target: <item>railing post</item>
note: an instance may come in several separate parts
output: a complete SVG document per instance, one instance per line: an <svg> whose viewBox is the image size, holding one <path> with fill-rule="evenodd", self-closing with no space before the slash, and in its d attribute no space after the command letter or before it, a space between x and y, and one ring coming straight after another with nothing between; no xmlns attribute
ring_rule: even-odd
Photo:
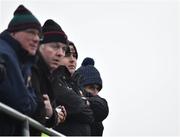
<svg viewBox="0 0 180 137"><path fill-rule="evenodd" d="M22 135L27 137L30 136L29 129L29 123L27 119L26 118L23 122L22 127Z"/></svg>
<svg viewBox="0 0 180 137"><path fill-rule="evenodd" d="M10 107L0 102L0 113L1 111L3 112L10 116L11 116L16 119L20 121L18 122L22 122L22 131L21 131L23 136L30 136L29 125L38 130L48 135L52 136L56 136L65 137L64 135L52 129L47 128L45 127L37 121L25 115Z"/></svg>

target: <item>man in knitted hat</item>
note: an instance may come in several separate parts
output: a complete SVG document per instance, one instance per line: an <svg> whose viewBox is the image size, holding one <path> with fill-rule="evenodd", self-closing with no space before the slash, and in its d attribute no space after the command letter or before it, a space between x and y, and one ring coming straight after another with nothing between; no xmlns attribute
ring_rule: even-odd
<svg viewBox="0 0 180 137"><path fill-rule="evenodd" d="M48 127L52 127L60 123L63 123L66 117L66 111L64 107L62 105L61 110L63 111L57 111L55 102L55 98L53 89L50 82L49 78L51 74L59 65L59 60L64 57L67 46L67 37L65 33L60 26L60 25L51 19L48 19L44 24L42 28L42 32L43 38L41 42L40 41L40 45L39 49L37 53L37 60L36 64L32 67L32 82L33 88L35 88L40 100L44 100L47 104L45 112L43 110L43 106L40 111L42 116L36 115L37 116L33 117L41 123ZM30 135L38 135L38 132L32 130ZM49 100L50 98L50 104L45 101Z"/></svg>
<svg viewBox="0 0 180 137"><path fill-rule="evenodd" d="M103 134L104 127L102 123L103 120L108 116L109 110L107 101L103 98L98 95L99 92L102 88L102 80L99 72L94 66L94 60L91 58L86 57L83 61L80 68L79 67L75 73L77 75L81 75L82 77L80 80L80 85L82 89L86 92L85 95L87 97L91 107L94 113L95 120L93 124L91 124L91 135L94 136L102 136Z"/></svg>
<svg viewBox="0 0 180 137"><path fill-rule="evenodd" d="M41 55L44 59L45 63L50 67L50 73L60 65L58 64L62 57L64 57L66 49L67 49L68 39L67 41L67 36L60 26L55 22L53 20L49 19L44 24L42 28L43 36L43 40L41 41L41 45L39 50Z"/></svg>
<svg viewBox="0 0 180 137"><path fill-rule="evenodd" d="M1 102L11 107L28 116L32 116L38 108L36 107L38 106L35 93L31 86L30 80L31 78L31 69L30 69L34 59L34 56L37 50L39 44L40 38L39 36L41 31L41 26L38 20L27 8L21 5L15 10L14 15L9 24L7 30L6 30L0 34L0 55L4 61L4 65L6 68L7 75L4 80L0 84L0 102ZM0 134L5 136L10 135L21 135L21 123L6 115L1 113L0 116Z"/></svg>

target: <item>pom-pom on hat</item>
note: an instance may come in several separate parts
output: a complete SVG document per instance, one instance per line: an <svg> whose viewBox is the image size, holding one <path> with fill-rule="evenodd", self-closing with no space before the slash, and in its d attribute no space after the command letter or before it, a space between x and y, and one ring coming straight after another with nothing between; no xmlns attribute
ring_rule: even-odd
<svg viewBox="0 0 180 137"><path fill-rule="evenodd" d="M94 63L95 64L93 59L88 57L84 59L81 65L84 66L93 65L94 67Z"/></svg>
<svg viewBox="0 0 180 137"><path fill-rule="evenodd" d="M60 42L66 44L68 43L67 36L63 30L62 30L61 26L51 19L48 19L44 24L42 28L43 38L41 42L42 44L45 43L56 42Z"/></svg>
<svg viewBox="0 0 180 137"><path fill-rule="evenodd" d="M23 5L19 5L17 9L16 9L14 13L14 17L11 20L8 26L7 30L10 32L16 32L24 30L34 28L32 29L37 29L40 33L41 31L41 25L37 18L25 7Z"/></svg>
<svg viewBox="0 0 180 137"><path fill-rule="evenodd" d="M99 85L100 89L99 87L99 92L102 88L102 80L99 72L94 66L95 63L93 59L88 57L86 57L83 61L80 68L77 69L76 73L79 73L83 78L81 82L80 82L82 87L87 86L85 85L90 85L95 84Z"/></svg>

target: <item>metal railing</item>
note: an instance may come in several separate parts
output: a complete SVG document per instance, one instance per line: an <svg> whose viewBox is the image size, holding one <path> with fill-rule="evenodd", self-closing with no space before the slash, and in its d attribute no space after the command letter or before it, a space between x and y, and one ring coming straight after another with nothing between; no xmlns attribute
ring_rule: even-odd
<svg viewBox="0 0 180 137"><path fill-rule="evenodd" d="M30 125L34 128L48 135L53 136L58 136L65 137L64 135L52 129L48 128L47 128L35 120L25 115L10 107L0 102L0 111L1 111L7 114L8 115L9 115L22 122L23 122L22 130L23 134L23 136L30 136L29 128L29 124Z"/></svg>

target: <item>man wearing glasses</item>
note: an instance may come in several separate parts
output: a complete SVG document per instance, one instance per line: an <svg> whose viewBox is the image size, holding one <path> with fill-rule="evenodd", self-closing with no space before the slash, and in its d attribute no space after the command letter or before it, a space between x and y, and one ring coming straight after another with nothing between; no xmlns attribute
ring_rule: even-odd
<svg viewBox="0 0 180 137"><path fill-rule="evenodd" d="M42 111L43 108L41 108L41 112L40 115L38 113L34 118L37 120L41 123L48 127L52 127L59 124L64 122L66 117L66 111L64 107L62 106L56 105L55 100L54 92L51 85L49 77L50 77L52 72L59 66L59 62L65 55L66 50L67 46L67 37L66 35L59 25L54 21L50 19L48 19L44 24L42 28L42 32L43 38L41 42L40 40L40 45L39 49L37 53L37 61L35 65L33 65L32 70L32 83L33 87L36 91L36 93L40 95L38 96L39 100L44 100L46 105L46 112ZM32 130L31 131L31 135L39 135L39 132ZM46 101L50 100L50 104Z"/></svg>
<svg viewBox="0 0 180 137"><path fill-rule="evenodd" d="M26 8L22 4L14 11L14 16L10 22L8 26L7 30L6 30L0 34L0 54L3 60L5 61L4 64L6 68L6 76L0 84L0 102L1 102L17 110L26 115L30 116L34 115L34 114L37 109L38 104L37 102L35 93L31 86L30 80L31 78L31 66L34 60L34 57L38 48L40 38L39 36L41 31L41 27L40 23L34 15ZM22 131L21 132L22 127L19 121L15 120L12 118L0 112L0 135L8 136L9 135L21 135Z"/></svg>

